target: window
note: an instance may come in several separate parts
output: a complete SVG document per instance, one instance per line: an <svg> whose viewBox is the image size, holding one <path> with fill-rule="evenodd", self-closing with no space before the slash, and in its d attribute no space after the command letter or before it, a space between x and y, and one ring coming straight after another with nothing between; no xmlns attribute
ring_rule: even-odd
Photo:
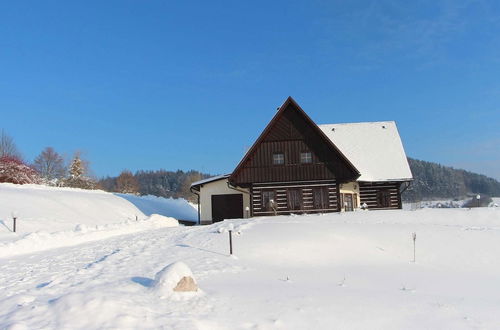
<svg viewBox="0 0 500 330"><path fill-rule="evenodd" d="M274 153L273 156L273 165L283 165L284 163L284 154L282 153Z"/></svg>
<svg viewBox="0 0 500 330"><path fill-rule="evenodd" d="M300 210L301 208L302 195L302 191L298 189L289 189L288 192L288 204L289 210Z"/></svg>
<svg viewBox="0 0 500 330"><path fill-rule="evenodd" d="M324 209L328 208L328 192L326 188L320 187L322 188L313 188L313 203L314 209Z"/></svg>
<svg viewBox="0 0 500 330"><path fill-rule="evenodd" d="M390 207L391 205L390 195L390 191L386 189L385 189L377 192L377 206L380 207Z"/></svg>
<svg viewBox="0 0 500 330"><path fill-rule="evenodd" d="M262 191L262 208L267 211L273 211L276 206L275 196L275 192L273 191Z"/></svg>
<svg viewBox="0 0 500 330"><path fill-rule="evenodd" d="M300 155L300 163L305 164L312 163L312 156L311 152L301 152Z"/></svg>

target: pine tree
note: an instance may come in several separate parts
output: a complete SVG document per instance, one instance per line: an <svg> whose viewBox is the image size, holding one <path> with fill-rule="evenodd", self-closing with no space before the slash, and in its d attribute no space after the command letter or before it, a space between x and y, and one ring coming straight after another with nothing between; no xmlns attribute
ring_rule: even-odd
<svg viewBox="0 0 500 330"><path fill-rule="evenodd" d="M82 178L82 177L86 171L83 165L82 161L78 155L76 155L73 160L70 166L69 173L71 178L76 179Z"/></svg>
<svg viewBox="0 0 500 330"><path fill-rule="evenodd" d="M82 160L77 153L73 159L70 165L69 172L69 176L63 181L63 185L69 187L87 189L96 189L97 185L95 181L85 175L87 172L87 164Z"/></svg>

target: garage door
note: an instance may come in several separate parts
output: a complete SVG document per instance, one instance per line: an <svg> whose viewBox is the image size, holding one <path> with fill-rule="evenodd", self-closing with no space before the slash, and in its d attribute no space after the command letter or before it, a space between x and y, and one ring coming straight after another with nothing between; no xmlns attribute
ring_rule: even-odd
<svg viewBox="0 0 500 330"><path fill-rule="evenodd" d="M229 194L227 195L212 195L212 221L215 222L221 221L225 219L243 218L243 194Z"/></svg>

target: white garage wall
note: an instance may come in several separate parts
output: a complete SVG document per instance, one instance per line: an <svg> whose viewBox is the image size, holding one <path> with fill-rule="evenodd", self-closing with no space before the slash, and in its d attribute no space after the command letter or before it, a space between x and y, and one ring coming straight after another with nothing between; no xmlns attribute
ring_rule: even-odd
<svg viewBox="0 0 500 330"><path fill-rule="evenodd" d="M200 218L202 224L212 223L212 214L211 195L217 195L236 194L241 193L243 196L243 211L244 217L247 217L247 212L245 212L246 207L250 207L250 197L248 189L238 188L238 190L232 189L228 187L228 182L227 178L203 184L203 185L200 189ZM246 191L248 193L242 193L240 190Z"/></svg>

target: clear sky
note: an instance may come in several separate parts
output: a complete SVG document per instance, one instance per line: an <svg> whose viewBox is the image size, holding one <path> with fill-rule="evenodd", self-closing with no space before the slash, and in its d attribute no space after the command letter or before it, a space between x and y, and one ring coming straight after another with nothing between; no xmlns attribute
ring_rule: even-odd
<svg viewBox="0 0 500 330"><path fill-rule="evenodd" d="M500 1L282 1L50 1L4 1L0 3L0 127L13 137L25 158L30 161L47 145L66 155L81 149L97 176L116 175L123 169L196 169L215 174L230 172L275 113L277 108L290 94L318 124L331 123L388 120L396 120L408 156L475 171L500 179Z"/></svg>

